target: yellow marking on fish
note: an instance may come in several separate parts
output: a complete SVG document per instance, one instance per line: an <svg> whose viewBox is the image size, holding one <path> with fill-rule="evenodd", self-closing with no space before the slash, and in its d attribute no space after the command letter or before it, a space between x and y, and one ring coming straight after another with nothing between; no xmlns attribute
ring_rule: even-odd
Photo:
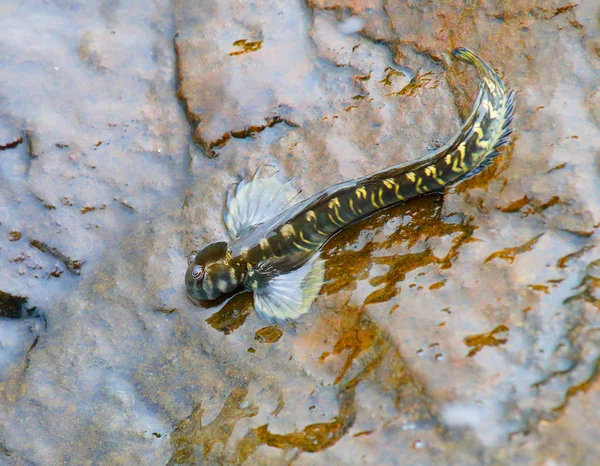
<svg viewBox="0 0 600 466"><path fill-rule="evenodd" d="M261 238L259 242L261 249L263 249L264 250L269 248L269 243L267 239L265 238Z"/></svg>
<svg viewBox="0 0 600 466"><path fill-rule="evenodd" d="M395 186L395 196L400 200L404 200L405 198L398 192L400 187L397 183Z"/></svg>
<svg viewBox="0 0 600 466"><path fill-rule="evenodd" d="M487 150L490 146L490 141L488 140L482 140L478 142L478 147L479 147L484 150Z"/></svg>
<svg viewBox="0 0 600 466"><path fill-rule="evenodd" d="M359 199L362 197L364 199L366 199L367 195L367 192L365 188L364 187L360 187L355 190L358 200Z"/></svg>
<svg viewBox="0 0 600 466"><path fill-rule="evenodd" d="M482 104L487 110L491 119L496 119L500 116L500 112L495 109L494 106L490 100L485 99Z"/></svg>
<svg viewBox="0 0 600 466"><path fill-rule="evenodd" d="M350 198L349 201L349 206L352 212L356 215L358 215L354 207L354 203L352 198Z"/></svg>
<svg viewBox="0 0 600 466"><path fill-rule="evenodd" d="M281 234L282 234L284 238L288 238L294 235L295 235L295 230L293 226L289 224L286 224L282 226L281 230Z"/></svg>
<svg viewBox="0 0 600 466"><path fill-rule="evenodd" d="M423 192L423 188L421 188L422 180L422 178L418 178L416 186L416 190L418 193L422 193Z"/></svg>
<svg viewBox="0 0 600 466"><path fill-rule="evenodd" d="M449 165L452 163L452 157L450 153L446 155L445 160L446 164Z"/></svg>
<svg viewBox="0 0 600 466"><path fill-rule="evenodd" d="M460 161L461 169L463 170L467 169L466 168L464 164L465 152L466 148L466 144L464 141L458 146L458 150L460 155Z"/></svg>
<svg viewBox="0 0 600 466"><path fill-rule="evenodd" d="M295 242L293 242L293 245L299 249L304 251L309 252L313 250L308 248L307 248Z"/></svg>
<svg viewBox="0 0 600 466"><path fill-rule="evenodd" d="M398 200L402 200L406 199L400 194L399 193L400 186L393 178L389 178L385 180L394 186L394 191L395 195Z"/></svg>
<svg viewBox="0 0 600 466"><path fill-rule="evenodd" d="M324 236L328 236L328 234L324 232L319 229L318 228L315 222L315 230L319 235Z"/></svg>
<svg viewBox="0 0 600 466"><path fill-rule="evenodd" d="M455 158L453 162L452 169L453 172L457 173L461 173L462 171L462 169L458 167L459 159L457 158Z"/></svg>
<svg viewBox="0 0 600 466"><path fill-rule="evenodd" d="M316 243L306 239L302 231L300 231L300 235L299 233L300 238L303 242L307 244L316 245L320 244L321 243Z"/></svg>
<svg viewBox="0 0 600 466"><path fill-rule="evenodd" d="M414 183L416 179L416 177L415 173L411 172L410 172L406 174L406 176L410 181Z"/></svg>
<svg viewBox="0 0 600 466"><path fill-rule="evenodd" d="M384 179L386 180L383 180L383 184L387 187L385 188L391 189L393 187L393 183L388 179Z"/></svg>
<svg viewBox="0 0 600 466"><path fill-rule="evenodd" d="M328 216L332 223L333 223L337 226L344 226L342 225L338 224L334 219L330 213L328 213Z"/></svg>
<svg viewBox="0 0 600 466"><path fill-rule="evenodd" d="M333 209L336 217L340 222L345 223L344 219L340 216L338 208L341 206L340 203L339 199L336 197L329 201L328 205L329 209Z"/></svg>
<svg viewBox="0 0 600 466"><path fill-rule="evenodd" d="M228 287L228 285L226 281L224 280L218 280L217 283L217 288L220 292L225 293Z"/></svg>
<svg viewBox="0 0 600 466"><path fill-rule="evenodd" d="M315 220L315 231L319 234L323 236L327 236L327 234L318 229L317 224L318 223L317 220L316 213L315 215L314 211L309 211L308 213L307 211L306 217L307 221Z"/></svg>
<svg viewBox="0 0 600 466"><path fill-rule="evenodd" d="M494 94L497 92L497 88L496 83L492 80L486 77L483 77L483 79L488 87L491 93Z"/></svg>
<svg viewBox="0 0 600 466"><path fill-rule="evenodd" d="M375 193L373 190L371 193L371 202L373 206L377 209L378 209L381 207L376 203L375 198Z"/></svg>
<svg viewBox="0 0 600 466"><path fill-rule="evenodd" d="M479 139L483 138L483 131L481 127L480 123L475 123L473 127L473 132L477 134Z"/></svg>
<svg viewBox="0 0 600 466"><path fill-rule="evenodd" d="M381 187L378 192L378 195L379 201L382 206L384 205L383 196L383 190Z"/></svg>
<svg viewBox="0 0 600 466"><path fill-rule="evenodd" d="M439 185L444 185L445 183L442 179L438 177L436 167L433 165L430 166L425 169L425 174L432 177Z"/></svg>
<svg viewBox="0 0 600 466"><path fill-rule="evenodd" d="M337 207L335 207L334 210L335 215L338 220L343 223L347 223L345 221L340 215L339 211Z"/></svg>

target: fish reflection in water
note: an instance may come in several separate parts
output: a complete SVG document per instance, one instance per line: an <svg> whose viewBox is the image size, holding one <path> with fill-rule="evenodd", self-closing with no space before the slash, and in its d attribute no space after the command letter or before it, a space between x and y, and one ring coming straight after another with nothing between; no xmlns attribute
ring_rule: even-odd
<svg viewBox="0 0 600 466"><path fill-rule="evenodd" d="M243 290L253 291L254 309L266 319L293 321L307 312L320 290L324 279L324 261L316 253L327 240L346 227L383 209L421 195L440 191L446 186L479 173L493 161L499 149L510 140L514 108L514 92L508 92L498 76L487 63L466 48L459 48L452 51L455 57L474 66L481 80L478 96L472 112L456 135L437 151L412 162L392 166L363 177L333 186L305 200L298 200L298 191L288 182L282 183L273 176L261 178L259 169L250 181L243 181L229 191L224 218L231 240L211 243L201 250L190 255L185 279L188 296L195 302L213 301L225 294Z"/></svg>

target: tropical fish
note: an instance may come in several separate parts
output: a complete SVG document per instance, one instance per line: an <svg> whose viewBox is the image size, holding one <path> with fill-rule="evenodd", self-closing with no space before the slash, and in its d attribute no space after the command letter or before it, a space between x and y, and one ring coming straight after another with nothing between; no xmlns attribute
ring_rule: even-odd
<svg viewBox="0 0 600 466"><path fill-rule="evenodd" d="M478 96L472 112L456 135L440 149L417 160L389 167L369 175L333 186L305 200L298 200L298 191L288 182L282 183L275 176L260 177L260 168L251 180L234 185L228 194L224 220L232 241L213 242L199 252L190 254L185 280L188 295L194 301L214 300L223 294L244 290L253 291L255 310L261 315L271 320L294 320L306 313L319 292L324 280L324 262L316 252L329 238L350 225L380 210L423 194L442 191L445 186L478 174L494 160L499 149L510 140L515 101L514 91L508 92L499 77L486 62L465 47L453 50L454 57L476 67L481 80Z"/></svg>

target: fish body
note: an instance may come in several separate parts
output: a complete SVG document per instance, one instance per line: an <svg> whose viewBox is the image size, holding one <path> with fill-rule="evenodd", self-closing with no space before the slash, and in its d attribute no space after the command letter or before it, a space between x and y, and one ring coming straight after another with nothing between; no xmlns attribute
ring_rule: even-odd
<svg viewBox="0 0 600 466"><path fill-rule="evenodd" d="M490 164L498 153L498 149L510 140L514 110L514 92L508 92L500 79L487 63L466 48L460 48L453 51L455 57L476 67L481 80L478 97L472 112L456 135L440 149L418 160L389 167L366 176L338 184L300 202L295 202L296 191L288 184L282 185L272 177L260 178L258 172L252 181L240 183L228 198L225 222L232 237L232 242L213 243L190 258L186 279L188 295L195 301L216 299L220 294L243 289L254 290L256 310L268 318L292 320L305 313L321 287L324 268L321 260L315 257L315 252L331 237L346 227L383 209L421 195L442 190L446 186L477 174Z"/></svg>

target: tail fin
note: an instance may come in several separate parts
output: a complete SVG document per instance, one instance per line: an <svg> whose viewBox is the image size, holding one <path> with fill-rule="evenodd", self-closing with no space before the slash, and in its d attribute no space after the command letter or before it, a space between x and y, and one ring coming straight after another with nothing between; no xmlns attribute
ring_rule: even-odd
<svg viewBox="0 0 600 466"><path fill-rule="evenodd" d="M476 165L464 175L464 179L472 177L490 165L498 154L498 150L509 142L513 131L512 122L514 118L515 98L514 90L507 93L504 85L498 76L487 63L467 48L458 48L453 51L453 55L460 60L475 66L482 81L479 94L483 94L481 106L485 107L482 112L478 107L474 108L473 113L481 113L479 124L484 136L479 137L476 151L471 156ZM461 133L466 141L473 137L476 122L471 126L464 125ZM485 140L491 144L486 148ZM489 138L484 139L485 135Z"/></svg>

